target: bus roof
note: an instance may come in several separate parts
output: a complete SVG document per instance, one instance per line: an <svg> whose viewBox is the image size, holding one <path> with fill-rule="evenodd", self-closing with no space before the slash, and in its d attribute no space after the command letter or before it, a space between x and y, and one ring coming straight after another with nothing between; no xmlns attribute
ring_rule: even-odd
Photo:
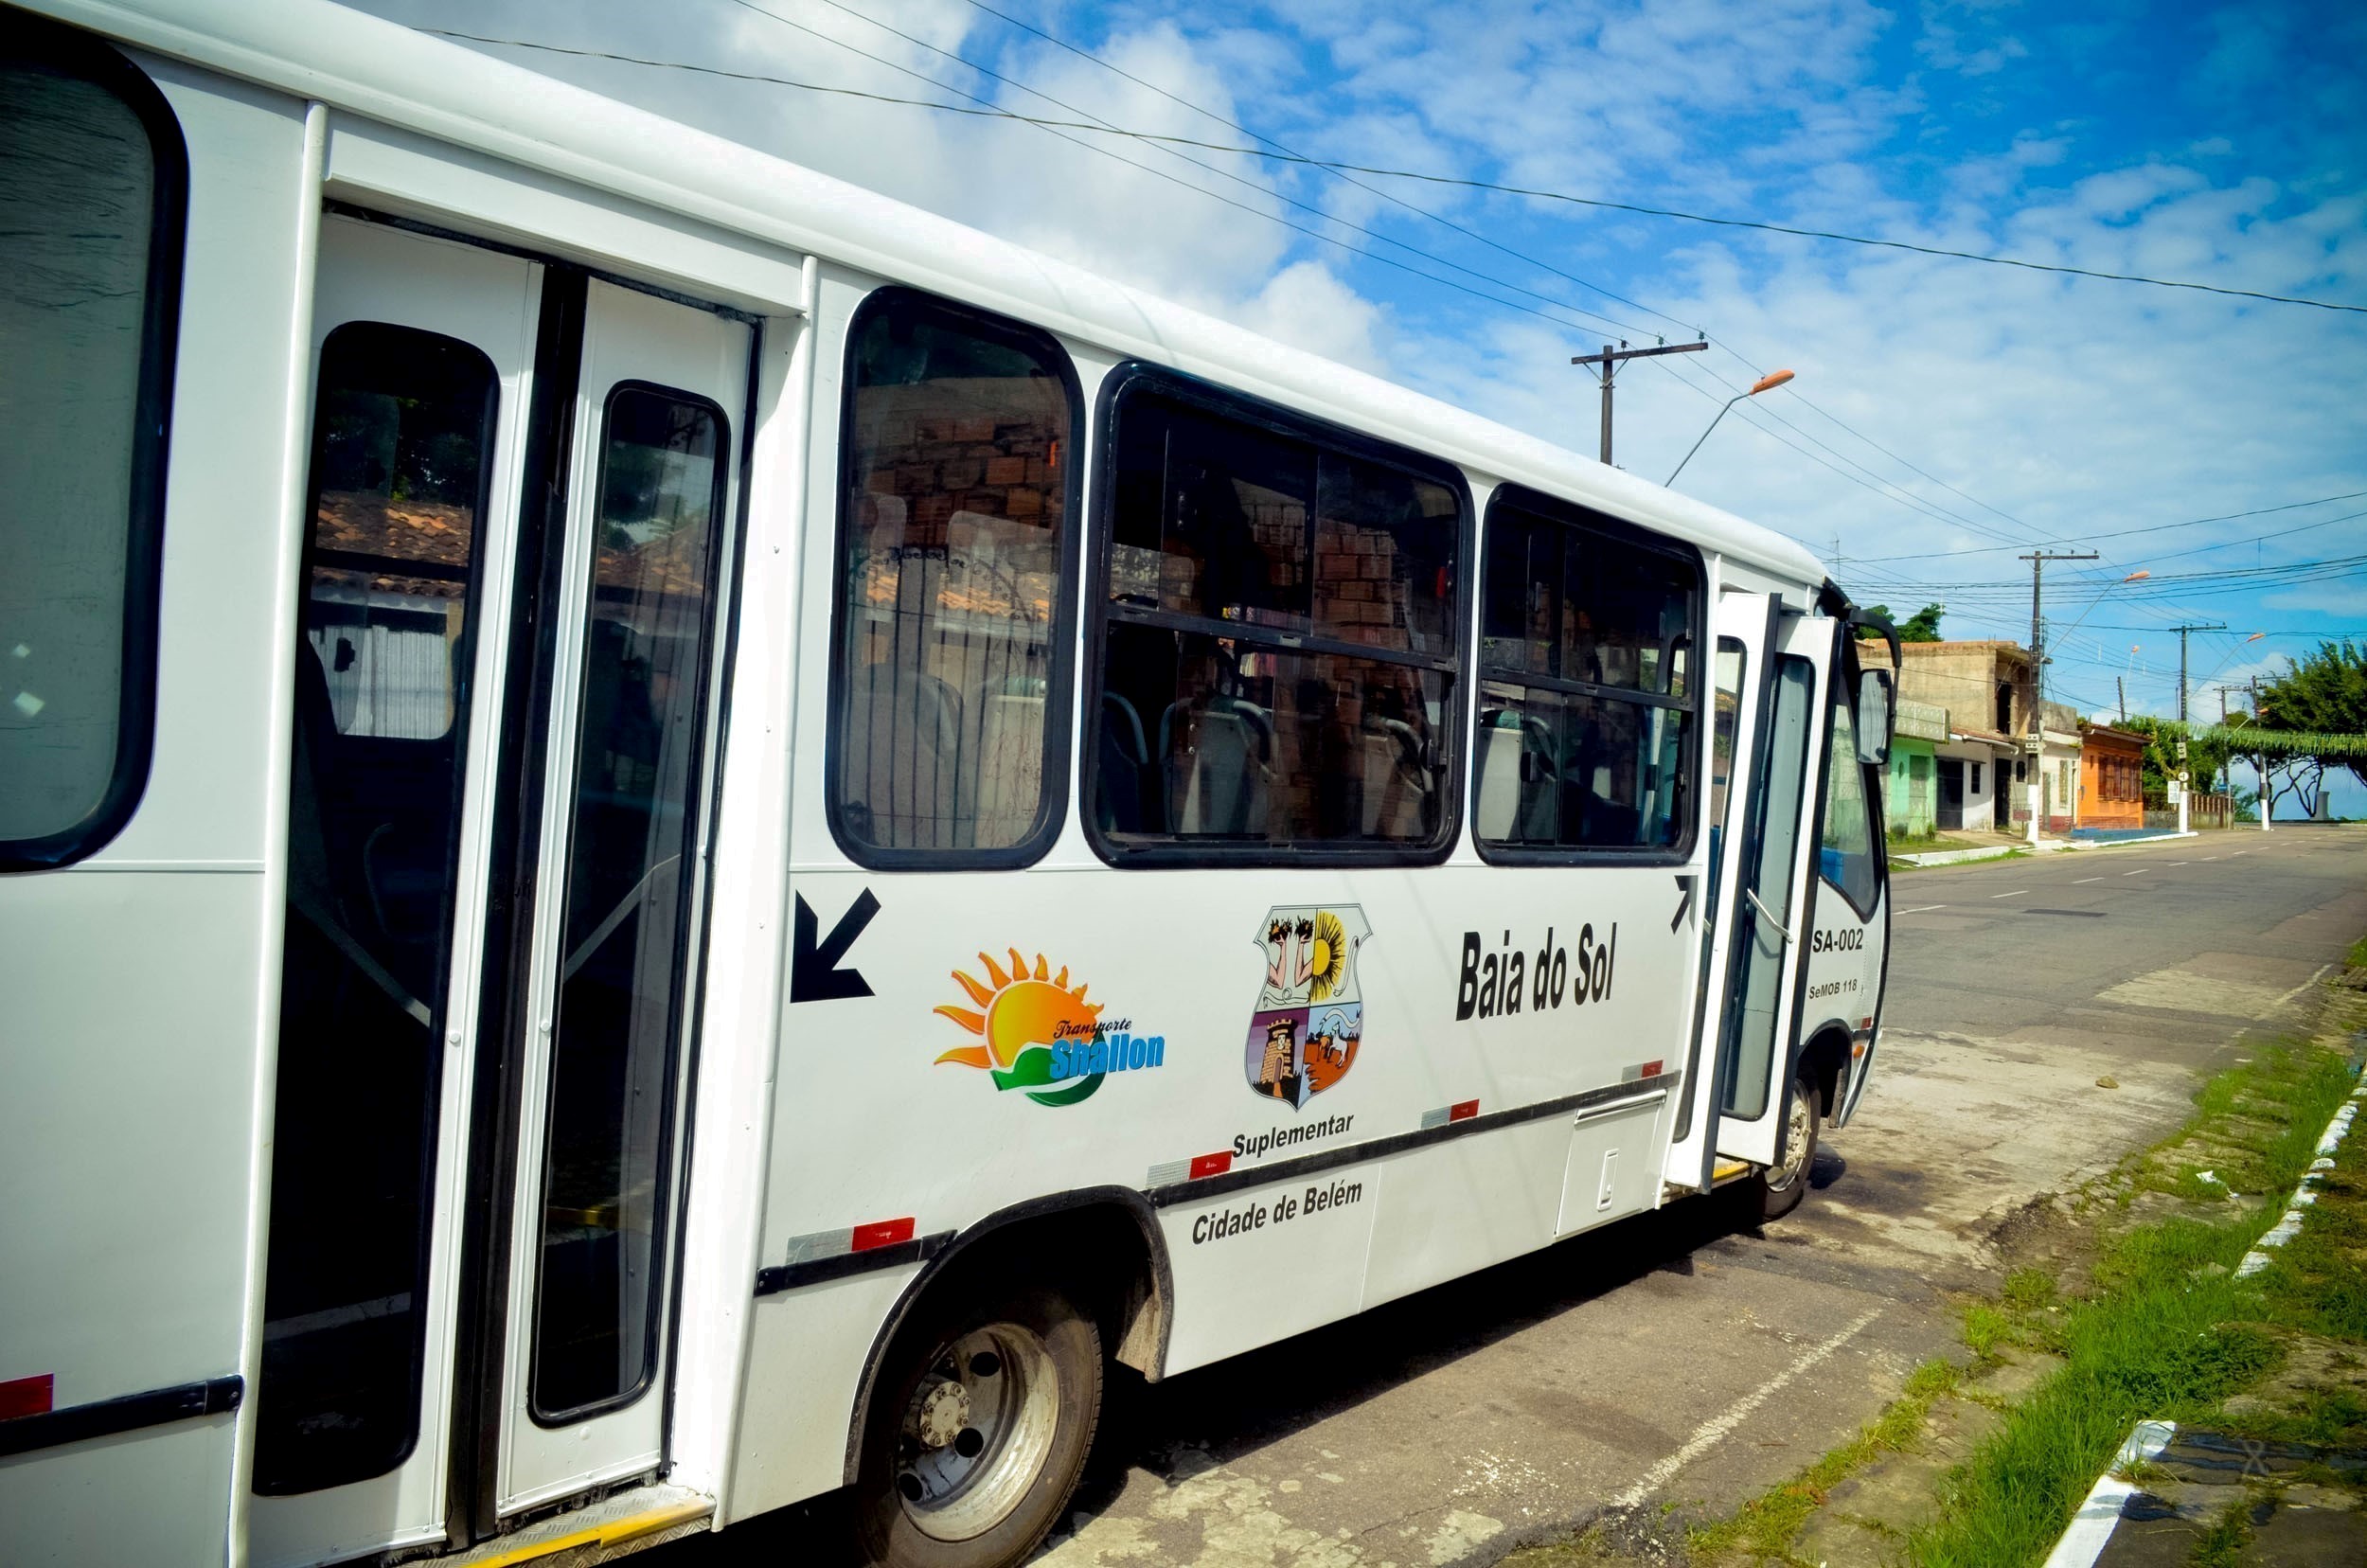
<svg viewBox="0 0 2367 1568"><path fill-rule="evenodd" d="M1649 525L1812 588L1825 577L1814 555L1781 534L1444 402L791 162L381 18L319 0L29 0L34 9L130 44L496 157L726 231L889 277L1028 321L1113 353L1160 363L1507 480ZM793 309L796 300L723 302Z"/></svg>

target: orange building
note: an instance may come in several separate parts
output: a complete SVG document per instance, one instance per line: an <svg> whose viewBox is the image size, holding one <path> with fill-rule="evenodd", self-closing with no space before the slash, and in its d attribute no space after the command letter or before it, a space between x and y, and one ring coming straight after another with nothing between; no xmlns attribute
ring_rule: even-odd
<svg viewBox="0 0 2367 1568"><path fill-rule="evenodd" d="M2104 829L2131 829L2144 827L2142 767L2145 739L2141 735L2093 724L2083 726L2075 826Z"/></svg>

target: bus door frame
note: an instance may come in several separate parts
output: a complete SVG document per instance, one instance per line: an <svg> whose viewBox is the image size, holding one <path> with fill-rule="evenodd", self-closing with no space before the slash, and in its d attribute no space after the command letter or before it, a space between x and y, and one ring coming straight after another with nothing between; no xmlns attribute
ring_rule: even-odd
<svg viewBox="0 0 2367 1568"><path fill-rule="evenodd" d="M1714 766L1717 653L1723 641L1739 642L1745 653L1723 821L1706 825L1717 847L1707 859L1700 929L1699 1002L1690 1052L1692 1067L1683 1090L1687 1102L1664 1164L1664 1180L1682 1186L1706 1191L1713 1184L1717 1157L1715 1131L1725 1097L1725 1029L1733 994L1735 925L1730 914L1739 900L1739 868L1755 850L1766 715L1770 710L1781 606L1777 595L1727 589L1717 597L1709 623L1710 655L1704 670L1708 699L1703 747L1704 774ZM1700 797L1710 801L1715 792L1704 787Z"/></svg>
<svg viewBox="0 0 2367 1568"><path fill-rule="evenodd" d="M1766 704L1761 707L1751 834L1737 864L1753 889L1747 896L1738 878L1737 895L1724 915L1732 950L1716 1051L1717 1078L1727 1078L1729 1050L1745 1020L1741 995L1748 984L1753 946L1771 934L1780 939L1770 956L1779 967L1768 1005L1774 1032L1768 1054L1760 1114L1747 1118L1722 1109L1732 1099L1732 1082L1717 1083L1716 1154L1762 1166L1776 1165L1783 1157L1785 1091L1796 1067L1799 1046L1797 1034L1822 819L1822 786L1830 739L1829 703L1835 656L1834 621L1823 615L1785 610L1770 642ZM1808 667L1806 750L1796 794L1779 803L1774 797L1777 705L1785 700L1777 677L1782 662L1800 660ZM1789 893L1780 910L1765 909L1754 894L1766 872L1766 827L1780 803L1794 811Z"/></svg>

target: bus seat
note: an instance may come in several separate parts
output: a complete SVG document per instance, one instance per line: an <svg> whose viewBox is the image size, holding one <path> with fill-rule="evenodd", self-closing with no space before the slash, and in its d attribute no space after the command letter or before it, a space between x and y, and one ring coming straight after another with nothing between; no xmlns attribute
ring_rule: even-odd
<svg viewBox="0 0 2367 1568"><path fill-rule="evenodd" d="M957 847L969 836L959 831L962 701L950 686L924 671L883 662L864 666L849 681L845 793L851 802L861 801L867 814L867 835L874 844L891 847Z"/></svg>
<svg viewBox="0 0 2367 1568"><path fill-rule="evenodd" d="M1130 701L1116 693L1105 692L1102 697L1103 709L1095 793L1096 820L1105 831L1143 831L1148 826L1143 809L1143 787L1150 755L1139 713Z"/></svg>
<svg viewBox="0 0 2367 1568"><path fill-rule="evenodd" d="M981 696L980 733L975 753L976 774L972 813L977 843L988 846L1011 845L1024 837L1034 823L1041 794L1045 698L1041 695L1000 693Z"/></svg>
<svg viewBox="0 0 2367 1568"><path fill-rule="evenodd" d="M1497 708L1482 715L1480 771L1475 823L1478 833L1486 840L1501 841L1510 838L1519 816L1522 791L1522 768L1523 739L1517 713Z"/></svg>
<svg viewBox="0 0 2367 1568"><path fill-rule="evenodd" d="M1163 757L1169 776L1168 811L1171 832L1239 836L1264 830L1268 803L1267 777L1272 748L1272 722L1263 709L1241 700L1219 696L1196 712L1182 703L1171 704L1161 722ZM1179 718L1187 728L1188 754L1179 757L1172 747Z"/></svg>
<svg viewBox="0 0 2367 1568"><path fill-rule="evenodd" d="M1400 720L1372 719L1359 739L1361 766L1361 831L1364 836L1403 839L1417 833L1427 819L1425 799L1432 786L1423 762L1424 743L1413 727ZM1403 820L1409 803L1415 811L1414 821Z"/></svg>

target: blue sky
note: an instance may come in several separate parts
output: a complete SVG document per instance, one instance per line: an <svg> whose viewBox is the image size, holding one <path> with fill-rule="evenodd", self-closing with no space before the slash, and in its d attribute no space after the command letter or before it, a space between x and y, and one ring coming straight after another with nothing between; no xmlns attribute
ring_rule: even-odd
<svg viewBox="0 0 2367 1568"><path fill-rule="evenodd" d="M2040 274L1433 186L1338 176L1236 155L1100 142L1166 179L1031 128L620 63L477 45L1169 294L1593 454L1598 398L1571 354L1705 331L1712 350L1630 365L1619 383L1616 460L1663 480L1730 394L1777 365L1798 380L1735 409L1685 470L1679 488L1808 542L1856 597L1905 612L1940 599L1949 636L2029 636L2028 549L2098 549L2105 559L2049 570L2050 693L2090 711L2174 712L2180 621L2228 623L2191 639L2195 711L2216 718L2221 683L2240 683L2328 636L2367 636L2367 563L2305 568L2367 554L2367 315ZM2367 8L2353 5L1864 4L1852 0L1571 4L1301 5L1209 10L988 0L999 9L1166 90L1166 98L959 0L370 0L366 8L411 24L956 101L897 66L1019 111L1240 144L1226 119L1317 157L2367 306ZM2367 793L2349 787L2336 809L2367 813Z"/></svg>

